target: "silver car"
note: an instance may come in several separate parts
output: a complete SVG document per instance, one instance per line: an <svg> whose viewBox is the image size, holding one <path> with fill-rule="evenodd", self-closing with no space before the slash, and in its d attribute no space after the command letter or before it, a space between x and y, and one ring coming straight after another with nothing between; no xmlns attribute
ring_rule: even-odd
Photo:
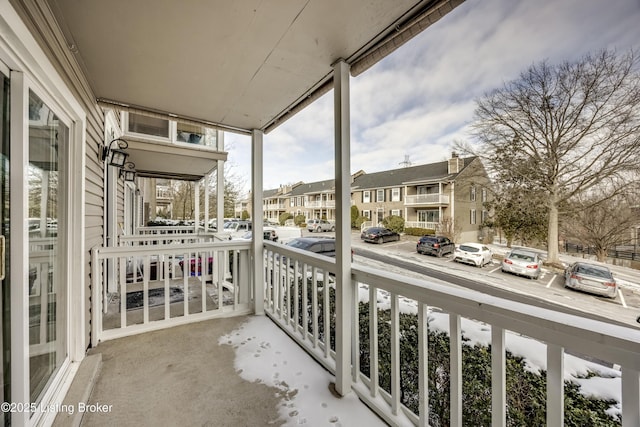
<svg viewBox="0 0 640 427"><path fill-rule="evenodd" d="M577 262L565 270L565 287L576 289L600 295L606 296L610 298L615 298L617 291L617 285L610 270L605 266L581 262Z"/></svg>
<svg viewBox="0 0 640 427"><path fill-rule="evenodd" d="M502 262L502 272L507 272L535 279L539 278L541 274L541 261L539 256L536 252L519 249L515 249L506 255Z"/></svg>

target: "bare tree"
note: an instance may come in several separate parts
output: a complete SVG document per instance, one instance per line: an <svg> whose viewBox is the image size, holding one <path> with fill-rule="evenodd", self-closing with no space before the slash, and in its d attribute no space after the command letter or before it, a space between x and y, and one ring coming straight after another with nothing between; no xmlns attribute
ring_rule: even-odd
<svg viewBox="0 0 640 427"><path fill-rule="evenodd" d="M490 174L504 179L515 180L532 191L542 191L547 195L543 200L548 210L547 246L549 262L558 262L558 245L559 215L572 212L575 206L567 202L605 182L612 191L610 198L624 188L628 173L640 168L640 75L638 71L638 60L632 51L619 57L615 52L603 51L595 55L588 55L574 63L567 62L554 66L545 61L532 66L513 81L477 100L473 135L480 141L479 149L469 150L484 160Z"/></svg>
<svg viewBox="0 0 640 427"><path fill-rule="evenodd" d="M623 194L613 197L608 197L600 191L579 198L573 202L581 208L574 212L569 221L565 221L562 228L567 238L576 240L581 243L594 248L598 261L604 262L608 254L608 250L617 245L628 243L632 239L631 230L640 223L640 212L635 207L637 203L637 196L629 194Z"/></svg>

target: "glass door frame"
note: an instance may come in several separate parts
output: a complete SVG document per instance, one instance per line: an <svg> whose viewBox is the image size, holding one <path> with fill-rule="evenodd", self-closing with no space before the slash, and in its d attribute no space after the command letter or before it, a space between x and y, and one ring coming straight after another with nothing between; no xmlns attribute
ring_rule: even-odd
<svg viewBox="0 0 640 427"><path fill-rule="evenodd" d="M29 328L29 294L27 286L29 270L28 201L29 133L29 94L30 90L46 103L69 129L69 139L64 160L67 166L63 180L66 184L66 197L64 209L68 226L61 240L65 242L59 254L59 266L66 288L64 302L67 312L64 328L66 336L65 351L66 357L43 393L40 406L33 412L22 411L11 414L12 425L30 425L52 422L57 413L39 410L62 402L87 348L87 323L85 281L86 260L84 232L85 170L86 157L85 140L86 114L80 105L33 39L20 39L18 36L12 51L5 48L7 42L0 38L0 59L10 67L10 129L11 141L10 178L11 182L10 217L11 247L7 248L12 266L9 279L11 287L11 402L30 403ZM14 28L15 33L25 34L24 29ZM14 26L24 25L17 18Z"/></svg>

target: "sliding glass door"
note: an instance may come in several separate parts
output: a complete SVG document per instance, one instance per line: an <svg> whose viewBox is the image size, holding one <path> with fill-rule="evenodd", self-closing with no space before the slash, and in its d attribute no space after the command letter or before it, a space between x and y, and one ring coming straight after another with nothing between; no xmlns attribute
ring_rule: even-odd
<svg viewBox="0 0 640 427"><path fill-rule="evenodd" d="M6 356L11 352L11 325L10 320L11 316L9 271L10 261L8 250L10 243L10 200L10 188L9 171L10 161L9 148L10 144L9 133L9 85L8 70L4 69L4 64L0 63L0 118L0 256L0 344L2 348L0 355L0 379L1 383L0 392L2 402L10 401L10 391L11 379L10 358ZM0 414L2 425L8 425L10 413L1 410Z"/></svg>
<svg viewBox="0 0 640 427"><path fill-rule="evenodd" d="M67 317L67 285L64 254L66 253L65 237L66 211L66 169L65 160L69 137L69 129L43 100L33 92L29 90L29 124L28 133L29 147L27 176L29 243L29 304L29 374L31 402L39 402L53 377L67 357L66 321Z"/></svg>

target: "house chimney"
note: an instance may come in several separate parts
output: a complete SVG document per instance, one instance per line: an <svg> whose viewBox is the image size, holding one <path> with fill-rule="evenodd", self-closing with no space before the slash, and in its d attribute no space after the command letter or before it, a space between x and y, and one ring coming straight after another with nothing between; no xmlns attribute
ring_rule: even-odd
<svg viewBox="0 0 640 427"><path fill-rule="evenodd" d="M463 160L460 158L456 152L452 152L451 157L448 161L448 173L451 174L455 173L459 173L463 166Z"/></svg>

